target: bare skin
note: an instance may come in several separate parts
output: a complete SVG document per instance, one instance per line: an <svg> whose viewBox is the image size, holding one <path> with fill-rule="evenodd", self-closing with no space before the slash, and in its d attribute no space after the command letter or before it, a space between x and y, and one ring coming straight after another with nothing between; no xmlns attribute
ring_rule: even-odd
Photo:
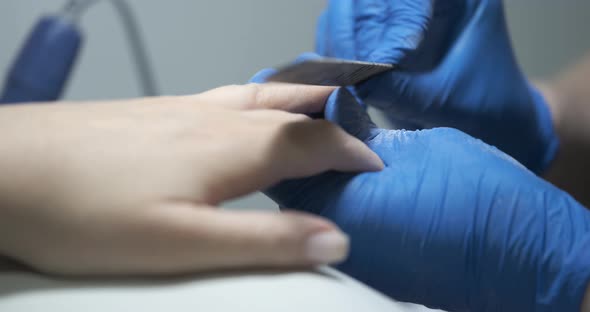
<svg viewBox="0 0 590 312"><path fill-rule="evenodd" d="M560 140L560 147L556 157L545 176L546 179L569 193L586 206L590 206L590 193L587 188L590 183L590 137L590 86L587 82L590 78L590 53L583 60L565 71L554 79L546 82L540 83L539 86L550 107L553 118L553 123Z"/></svg>
<svg viewBox="0 0 590 312"><path fill-rule="evenodd" d="M312 120L301 113L320 112L332 88L269 84L224 87L193 96L151 98L112 102L37 104L0 107L1 137L0 160L0 254L19 260L43 272L69 275L166 274L235 268L300 266L339 262L344 259L348 250L348 239L334 224L318 217L297 213L236 212L216 209L221 202L267 187L281 180L320 173L328 170L351 171L380 170L383 165L380 159L361 142L326 121Z"/></svg>
<svg viewBox="0 0 590 312"><path fill-rule="evenodd" d="M554 125L560 139L560 148L553 163L545 175L546 179L568 192L586 206L590 206L590 193L588 189L590 182L590 86L587 82L590 78L590 53L584 59L550 81L539 84L540 88L548 102L551 109Z"/></svg>
<svg viewBox="0 0 590 312"><path fill-rule="evenodd" d="M554 126L560 139L560 148L553 163L544 177L549 181L568 192L586 207L590 207L590 192L588 187L590 182L590 86L588 82L590 78L590 53L584 59L550 81L537 84L550 105ZM590 311L590 286L589 286L582 304L581 311Z"/></svg>

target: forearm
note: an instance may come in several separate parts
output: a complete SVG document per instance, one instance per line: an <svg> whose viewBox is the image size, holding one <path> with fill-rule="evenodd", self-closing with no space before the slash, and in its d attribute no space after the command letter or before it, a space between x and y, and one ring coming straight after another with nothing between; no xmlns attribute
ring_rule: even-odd
<svg viewBox="0 0 590 312"><path fill-rule="evenodd" d="M590 53L581 62L549 82L537 84L549 104L553 119L554 126L560 140L560 147L555 159L545 175L546 179L569 193L586 206L590 206L590 193L587 188L590 183L590 88L588 81L590 77Z"/></svg>

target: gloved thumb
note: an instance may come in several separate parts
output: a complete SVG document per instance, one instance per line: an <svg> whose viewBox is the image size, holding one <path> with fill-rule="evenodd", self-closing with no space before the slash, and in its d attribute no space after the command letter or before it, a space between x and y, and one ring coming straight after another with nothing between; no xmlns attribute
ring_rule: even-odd
<svg viewBox="0 0 590 312"><path fill-rule="evenodd" d="M328 99L325 109L325 119L326 119L342 127L345 131L363 141L366 141L373 137L377 127L372 121L366 110L353 94L346 88L339 88L333 92Z"/></svg>
<svg viewBox="0 0 590 312"><path fill-rule="evenodd" d="M266 68L257 72L255 75L250 78L249 82L252 83L265 83L269 77L276 73L277 71L276 69L270 68Z"/></svg>
<svg viewBox="0 0 590 312"><path fill-rule="evenodd" d="M263 83L267 82L268 78L277 72L277 70L273 68L266 68L259 71L254 75L250 78L249 83ZM295 64L303 62L307 60L321 58L321 56L315 53L311 52L307 52L299 55L294 61Z"/></svg>
<svg viewBox="0 0 590 312"><path fill-rule="evenodd" d="M355 2L358 0L329 0L327 9L323 12L318 20L318 24L316 30L316 52L323 56L328 57L347 59L356 59L355 38Z"/></svg>
<svg viewBox="0 0 590 312"><path fill-rule="evenodd" d="M324 36L327 30L327 11L324 10L320 15L317 22L316 33L315 47L315 51L319 54L325 56L331 56L329 55L328 54L327 45L324 39Z"/></svg>
<svg viewBox="0 0 590 312"><path fill-rule="evenodd" d="M357 0L355 13L356 25L355 24L357 45L360 45L356 56L361 60L375 62L398 64L406 57L408 53L414 51L422 41L432 15L434 0L391 1L375 0ZM337 23L340 21L336 20L331 23ZM387 42L386 46L382 42Z"/></svg>
<svg viewBox="0 0 590 312"><path fill-rule="evenodd" d="M322 56L316 53L312 52L303 52L305 53L301 53L295 60L294 63L296 64L301 63L305 61L324 58Z"/></svg>

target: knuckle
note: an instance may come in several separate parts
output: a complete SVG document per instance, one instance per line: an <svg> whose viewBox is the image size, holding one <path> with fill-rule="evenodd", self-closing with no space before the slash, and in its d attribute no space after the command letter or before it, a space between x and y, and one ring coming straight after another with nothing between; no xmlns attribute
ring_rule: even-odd
<svg viewBox="0 0 590 312"><path fill-rule="evenodd" d="M265 99L263 87L259 84L255 83L248 83L250 84L242 85L241 87L243 91L244 95L243 95L246 104L246 108L251 108L264 107L264 103Z"/></svg>

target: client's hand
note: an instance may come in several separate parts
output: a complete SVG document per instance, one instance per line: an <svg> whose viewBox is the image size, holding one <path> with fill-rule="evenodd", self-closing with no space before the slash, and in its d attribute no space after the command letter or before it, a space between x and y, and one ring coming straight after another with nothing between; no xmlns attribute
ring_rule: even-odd
<svg viewBox="0 0 590 312"><path fill-rule="evenodd" d="M278 85L252 85L224 87L193 96L153 98L103 103L6 106L0 109L2 136L0 150L0 253L24 262L41 271L59 274L155 274L243 267L308 265L338 262L346 256L348 239L331 222L301 213L232 212L215 209L220 202L267 187L284 179L307 176L330 170L350 171L379 170L382 166L381 160L361 142L327 121L314 121L302 114L322 111L331 88Z"/></svg>

